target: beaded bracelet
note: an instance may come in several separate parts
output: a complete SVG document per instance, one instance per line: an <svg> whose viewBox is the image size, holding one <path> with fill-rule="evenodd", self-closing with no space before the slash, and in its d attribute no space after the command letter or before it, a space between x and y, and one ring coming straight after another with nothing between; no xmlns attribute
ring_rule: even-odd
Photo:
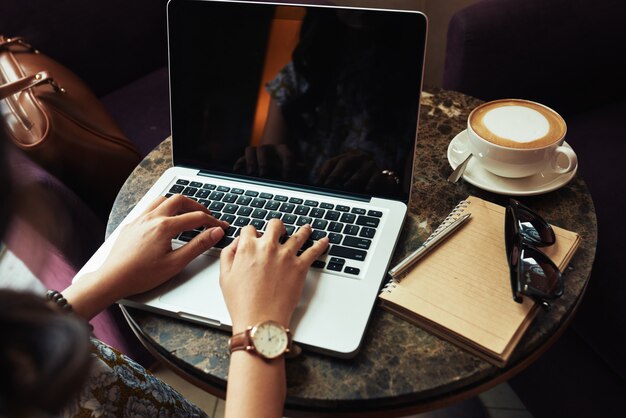
<svg viewBox="0 0 626 418"><path fill-rule="evenodd" d="M72 308L68 301L63 296L61 293L55 290L48 290L46 293L46 298L50 301L54 303L62 310L66 312L72 312Z"/></svg>

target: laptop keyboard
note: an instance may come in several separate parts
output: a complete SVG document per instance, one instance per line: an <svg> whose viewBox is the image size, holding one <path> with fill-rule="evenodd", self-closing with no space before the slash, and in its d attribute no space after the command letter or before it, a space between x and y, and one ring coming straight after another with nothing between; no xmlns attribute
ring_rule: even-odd
<svg viewBox="0 0 626 418"><path fill-rule="evenodd" d="M300 250L302 251L311 246L313 242L327 236L331 244L324 256L314 262L311 267L336 272L342 272L349 276L357 277L360 273L359 263L364 261L383 215L382 211L372 210L356 206L349 206L331 203L320 200L310 200L279 194L260 192L250 189L234 188L208 183L179 179L165 195L181 194L195 200L208 208L216 218L227 222L231 225L223 238L215 247L222 248L230 244L245 226L250 225L263 232L269 220L276 218L283 220L288 236L296 232L299 227L305 224L311 224L313 230L309 239ZM187 243L203 230L197 229L183 232L176 239Z"/></svg>

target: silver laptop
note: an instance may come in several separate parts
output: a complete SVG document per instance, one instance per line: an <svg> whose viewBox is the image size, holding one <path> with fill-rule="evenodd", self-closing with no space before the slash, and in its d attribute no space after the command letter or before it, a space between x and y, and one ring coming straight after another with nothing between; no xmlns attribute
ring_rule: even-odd
<svg viewBox="0 0 626 418"><path fill-rule="evenodd" d="M168 28L173 164L139 202L120 226L134 219L158 196L180 193L207 206L215 216L231 223L226 237L213 249L193 261L181 274L155 290L124 300L119 303L227 330L232 326L218 282L220 249L229 244L247 224L262 231L271 218L281 218L290 234L307 222L313 225L312 241L328 235L331 247L310 269L301 301L291 323L295 341L305 348L340 357L353 357L358 351L406 215L414 157L426 38L426 17L420 12L290 4L230 1L170 0L168 7ZM119 227L76 276L99 268L118 236ZM199 232L188 230L172 241L173 248L184 245Z"/></svg>

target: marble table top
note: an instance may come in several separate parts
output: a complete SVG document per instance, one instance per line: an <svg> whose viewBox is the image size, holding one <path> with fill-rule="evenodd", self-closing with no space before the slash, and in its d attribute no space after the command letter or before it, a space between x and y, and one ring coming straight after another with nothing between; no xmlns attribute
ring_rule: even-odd
<svg viewBox="0 0 626 418"><path fill-rule="evenodd" d="M577 175L564 188L542 195L520 198L522 202L540 211L549 222L581 234L582 243L566 272L566 291L563 297L556 301L550 313L541 312L531 325L505 368L499 368L375 306L361 350L355 358L347 360L307 352L287 362L287 378L288 394L286 408L293 415L338 414L363 416L368 414L395 415L435 408L453 399L464 399L507 379L524 368L556 339L571 318L585 290L594 260L597 238L597 227L593 202L582 178ZM445 180L451 171L446 155L448 143L456 134L464 129L468 113L482 101L459 93L431 88L423 94L410 211L392 263L399 261L406 254L420 245L460 199L473 195L504 205L507 197L480 190L463 181L453 185ZM150 347L197 384L218 395L225 394L229 357L227 349L228 334L211 328L125 307L127 317ZM128 179L119 194L112 210L107 228L108 236L153 183L171 164L171 140L167 139L145 158Z"/></svg>

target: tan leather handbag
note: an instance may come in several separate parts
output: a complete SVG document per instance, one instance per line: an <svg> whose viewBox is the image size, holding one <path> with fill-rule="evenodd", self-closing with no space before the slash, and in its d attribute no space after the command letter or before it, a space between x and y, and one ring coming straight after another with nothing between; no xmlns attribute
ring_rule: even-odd
<svg viewBox="0 0 626 418"><path fill-rule="evenodd" d="M8 38L0 35L0 125L12 142L34 160L62 181L84 200L96 213L106 217L121 185L141 159L138 149L121 131L110 115L88 86L66 67L36 50L20 38Z"/></svg>

